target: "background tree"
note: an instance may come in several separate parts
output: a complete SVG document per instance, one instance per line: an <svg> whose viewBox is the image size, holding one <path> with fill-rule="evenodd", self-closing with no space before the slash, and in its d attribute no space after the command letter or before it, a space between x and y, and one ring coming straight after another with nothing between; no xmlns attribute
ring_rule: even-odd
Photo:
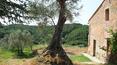
<svg viewBox="0 0 117 65"><path fill-rule="evenodd" d="M64 41L64 44L74 45L83 46L81 47L86 47L88 42L88 26L87 25L77 24L73 23L75 24L66 24L64 27L62 35L62 38L64 38L63 43Z"/></svg>
<svg viewBox="0 0 117 65"><path fill-rule="evenodd" d="M4 46L2 47L9 49L18 51L17 52L19 56L20 54L20 56L24 54L23 51L25 47L29 47L32 48L32 38L31 34L27 31L26 30L20 31L22 30L18 30L16 31L15 31L11 33L10 34L9 36L5 36L1 41L1 46Z"/></svg>
<svg viewBox="0 0 117 65"><path fill-rule="evenodd" d="M73 16L72 18L72 14L71 10L72 12L74 8L75 10L75 4L76 6L78 2L77 1L79 0L41 0L43 1L39 0L39 3L37 0L36 3L34 2L32 7L28 8L33 11L30 11L31 14L40 18L42 19L40 20L44 20L41 22L45 22L48 21L49 16L54 17L54 16L57 12L58 14L59 12L58 17L59 15L57 25L55 26L55 30L52 38L50 43L47 48L43 51L41 59L45 59L43 61L47 63L49 62L49 64L54 65L73 65L71 61L66 54L66 53L62 47L60 41L61 43L61 35L63 28L64 25L67 19L72 20Z"/></svg>

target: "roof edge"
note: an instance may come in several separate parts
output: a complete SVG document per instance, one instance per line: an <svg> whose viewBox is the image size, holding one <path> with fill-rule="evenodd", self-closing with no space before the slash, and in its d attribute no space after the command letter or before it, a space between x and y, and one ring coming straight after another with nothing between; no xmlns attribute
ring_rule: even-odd
<svg viewBox="0 0 117 65"><path fill-rule="evenodd" d="M88 24L90 20L91 20L101 7L105 0L103 0L103 1L93 14L89 19L88 22Z"/></svg>

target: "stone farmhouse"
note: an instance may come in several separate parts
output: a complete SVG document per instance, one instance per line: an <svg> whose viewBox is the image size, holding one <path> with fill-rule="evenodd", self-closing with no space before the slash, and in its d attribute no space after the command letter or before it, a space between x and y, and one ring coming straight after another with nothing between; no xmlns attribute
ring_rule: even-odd
<svg viewBox="0 0 117 65"><path fill-rule="evenodd" d="M90 54L90 55L95 57L104 62L106 62L108 59L110 51L109 48L109 42L110 44L109 40L110 36L111 36L109 32L110 28L112 30L116 30L117 28L117 0L103 0L103 1L92 16L91 17L89 20L89 30L88 45L88 54Z"/></svg>

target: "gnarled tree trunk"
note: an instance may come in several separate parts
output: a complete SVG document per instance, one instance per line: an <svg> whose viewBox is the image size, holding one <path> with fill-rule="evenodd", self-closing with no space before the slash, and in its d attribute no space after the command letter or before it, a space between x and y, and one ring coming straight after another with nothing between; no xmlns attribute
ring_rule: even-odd
<svg viewBox="0 0 117 65"><path fill-rule="evenodd" d="M39 62L44 62L45 65L73 65L71 61L66 54L66 53L62 47L60 42L61 40L61 33L63 29L64 24L66 20L65 11L65 1L67 0L56 0L58 1L60 5L60 9L58 23L57 23L53 37L50 43L46 49L45 49L40 57Z"/></svg>

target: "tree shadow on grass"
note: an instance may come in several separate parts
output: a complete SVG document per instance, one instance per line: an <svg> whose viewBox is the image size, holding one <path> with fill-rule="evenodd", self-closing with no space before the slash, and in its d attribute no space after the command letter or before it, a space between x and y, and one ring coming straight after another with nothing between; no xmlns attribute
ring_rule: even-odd
<svg viewBox="0 0 117 65"><path fill-rule="evenodd" d="M37 54L32 52L28 53L30 52L25 52L19 55L17 54L15 54L14 58L20 58L18 59L28 58L32 58L36 56Z"/></svg>

